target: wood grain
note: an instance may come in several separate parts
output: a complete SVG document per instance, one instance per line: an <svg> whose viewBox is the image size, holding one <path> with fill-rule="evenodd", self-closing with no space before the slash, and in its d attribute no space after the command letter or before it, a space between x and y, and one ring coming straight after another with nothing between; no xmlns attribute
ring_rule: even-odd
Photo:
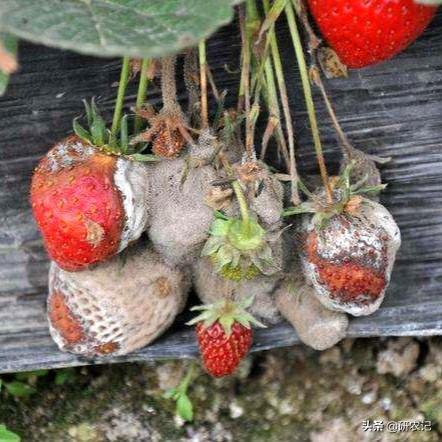
<svg viewBox="0 0 442 442"><path fill-rule="evenodd" d="M329 81L328 87L342 125L355 145L366 152L392 157L392 161L382 168L383 178L389 185L382 201L392 212L401 228L403 243L385 303L375 315L351 320L349 336L423 335L442 334L442 17L440 13L422 38L394 60L372 68L352 72L349 79ZM119 61L98 59L23 43L20 48L20 72L13 76L7 95L0 100L0 372L7 372L93 363L191 357L197 353L193 333L180 324L151 346L124 358L89 361L59 352L49 338L44 312L48 262L30 212L27 195L31 173L39 159L53 143L70 132L72 119L83 111L81 99L95 96L109 118L115 95L115 82L118 78ZM299 146L298 152L300 172L307 173L315 172L315 160L296 66L286 27L283 22L279 28L282 54ZM232 70L238 69L239 39L237 28L234 24L220 31L209 43L209 58L219 89L228 89L227 103L234 104L237 88L237 75L227 72L225 65ZM254 351L299 343L296 334L286 323L257 333ZM339 154L334 133L320 98L317 94L318 113L328 164L331 170L337 170ZM154 104L159 102L159 89L150 87L149 99ZM130 89L130 101L134 101L134 85Z"/></svg>

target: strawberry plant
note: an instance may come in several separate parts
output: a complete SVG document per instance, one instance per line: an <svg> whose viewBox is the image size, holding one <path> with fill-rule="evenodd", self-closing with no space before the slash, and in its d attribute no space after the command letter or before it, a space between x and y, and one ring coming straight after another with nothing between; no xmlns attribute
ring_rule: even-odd
<svg viewBox="0 0 442 442"><path fill-rule="evenodd" d="M194 326L203 365L209 374L217 378L233 374L252 346L254 328L281 321L280 313L294 325L303 341L321 351L344 337L348 323L347 314L355 316L371 314L380 306L389 282L401 234L391 214L375 198L384 188L377 165L386 159L367 154L353 146L339 123L324 80L328 73L321 54L331 54L341 76L347 69L367 66L393 57L421 34L437 8L408 0L373 0L349 2L322 0L247 0L244 5L232 0L89 0L48 1L43 4L21 0L6 0L0 4L0 92L15 68L16 38L92 55L123 57L112 121L106 122L93 99L85 102L85 115L73 120L73 132L50 148L33 173L30 196L33 213L51 261L47 312L51 335L61 350L89 357L121 356L148 345L169 327L185 305L191 284L204 305L192 308L201 313L187 324ZM321 182L311 191L304 185L297 167L296 138L277 30L280 16L285 16L289 33L288 45L299 70L302 92L296 105L305 105ZM235 108L225 108L225 92L219 92L208 60L205 40L215 29L231 20L236 3L241 47L238 100ZM317 88L337 135L343 157L340 176L331 176L325 162L313 88ZM176 413L189 422L195 413L187 392L194 376L192 367L181 383L165 395L176 402ZM33 393L32 385L17 378L4 386L10 394L24 397ZM147 103L148 86L159 74L162 102L158 109ZM139 76L135 107L128 110L126 92L127 84ZM177 76L183 81L189 104L186 110L177 98ZM273 149L283 164L278 170L266 163L267 153ZM326 47L311 25L309 12L332 49ZM55 382L61 385L70 378L68 371ZM264 123L264 132L257 131L258 120Z"/></svg>

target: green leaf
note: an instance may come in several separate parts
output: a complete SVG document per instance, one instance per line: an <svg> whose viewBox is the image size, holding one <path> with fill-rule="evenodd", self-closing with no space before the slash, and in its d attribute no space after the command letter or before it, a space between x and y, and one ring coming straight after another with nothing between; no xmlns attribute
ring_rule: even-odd
<svg viewBox="0 0 442 442"><path fill-rule="evenodd" d="M175 388L170 388L163 394L163 398L168 399L176 398L177 393L177 389Z"/></svg>
<svg viewBox="0 0 442 442"><path fill-rule="evenodd" d="M14 36L4 33L0 33L0 45L10 54L15 58L17 53L18 44L18 40ZM0 68L0 96L2 96L5 92L8 84L10 75L6 72L3 72Z"/></svg>
<svg viewBox="0 0 442 442"><path fill-rule="evenodd" d="M0 0L0 29L24 39L50 46L73 50L82 53L105 57L124 56L143 58L154 58L177 52L187 47L193 46L211 34L221 26L228 23L233 17L232 5L238 2L230 0L53 0L37 1L23 0Z"/></svg>
<svg viewBox="0 0 442 442"><path fill-rule="evenodd" d="M181 394L177 400L177 405L176 409L177 415L181 417L184 421L188 421L189 422L193 420L193 407L191 402L189 398L186 394Z"/></svg>
<svg viewBox="0 0 442 442"><path fill-rule="evenodd" d="M54 381L57 386L61 386L67 383L73 382L76 376L75 371L75 369L71 368L67 368L65 369L60 369L56 371L55 380L56 381Z"/></svg>
<svg viewBox="0 0 442 442"><path fill-rule="evenodd" d="M92 143L91 135L90 134L86 129L82 127L78 120L80 119L78 117L73 120L73 130L76 135L80 138L88 142Z"/></svg>
<svg viewBox="0 0 442 442"><path fill-rule="evenodd" d="M20 442L21 440L20 436L8 430L4 424L0 424L0 442Z"/></svg>
<svg viewBox="0 0 442 442"><path fill-rule="evenodd" d="M6 389L12 396L22 398L26 398L36 393L36 389L33 387L25 383L18 381L15 381L7 383L4 384Z"/></svg>

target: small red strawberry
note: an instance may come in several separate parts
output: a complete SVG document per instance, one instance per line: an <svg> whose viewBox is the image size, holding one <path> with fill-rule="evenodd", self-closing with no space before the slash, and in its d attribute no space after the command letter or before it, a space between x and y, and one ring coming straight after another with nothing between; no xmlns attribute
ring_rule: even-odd
<svg viewBox="0 0 442 442"><path fill-rule="evenodd" d="M342 62L351 68L362 68L389 59L404 49L416 39L424 30L436 13L437 7L419 4L412 0L308 0L309 8L323 35L332 48L336 51Z"/></svg>
<svg viewBox="0 0 442 442"><path fill-rule="evenodd" d="M34 216L43 236L46 248L51 258L62 268L69 271L75 271L104 260L117 253L139 237L146 227L148 216L147 204L148 188L148 171L146 167L126 156L110 153L104 148L100 148L89 140L73 135L55 145L41 161L35 170L32 180L30 198ZM99 118L94 114L87 117ZM101 133L98 137L104 138Z"/></svg>
<svg viewBox="0 0 442 442"><path fill-rule="evenodd" d="M202 313L187 324L190 325L197 324L196 330L200 351L204 365L209 374L215 377L220 377L232 374L235 370L241 361L247 354L252 344L252 324L265 327L245 310L250 304L250 299L242 305L226 299L222 299L219 303L208 305L195 307L191 310L202 310Z"/></svg>

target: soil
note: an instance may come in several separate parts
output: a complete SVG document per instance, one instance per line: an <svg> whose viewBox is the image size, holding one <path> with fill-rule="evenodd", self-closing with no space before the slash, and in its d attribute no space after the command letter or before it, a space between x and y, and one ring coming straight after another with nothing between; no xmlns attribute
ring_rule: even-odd
<svg viewBox="0 0 442 442"><path fill-rule="evenodd" d="M319 352L300 346L254 354L244 361L236 375L227 379L213 380L200 370L189 391L195 410L194 422L186 424L175 415L175 403L163 397L164 391L176 386L190 361L166 361L144 364L135 363L100 367L88 367L68 370L69 381L57 386L55 370L40 378L30 374L26 382L35 385L37 393L26 399L15 398L3 389L0 407L0 421L21 436L23 441L70 442L132 441L227 442L281 442L310 441L314 442L379 441L442 441L442 338L390 338L345 340L330 350ZM431 431L411 430L395 433L388 422L407 421L431 422ZM378 431L364 429L364 421L377 422ZM1 380L8 383L14 375L4 375Z"/></svg>

